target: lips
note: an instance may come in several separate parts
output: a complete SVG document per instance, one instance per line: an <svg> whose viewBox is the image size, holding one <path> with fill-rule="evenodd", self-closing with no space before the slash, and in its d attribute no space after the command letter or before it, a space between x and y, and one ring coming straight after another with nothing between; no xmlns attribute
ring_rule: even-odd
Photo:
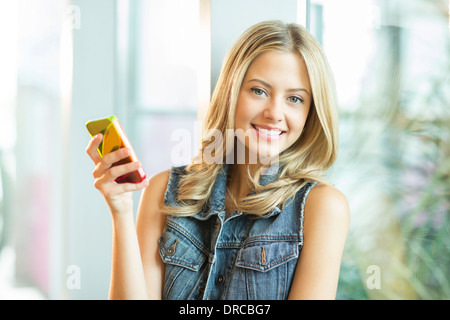
<svg viewBox="0 0 450 320"><path fill-rule="evenodd" d="M259 125L252 124L253 129L255 130L258 136L259 137L266 140L277 140L287 131L284 131L278 128L274 128L269 126Z"/></svg>

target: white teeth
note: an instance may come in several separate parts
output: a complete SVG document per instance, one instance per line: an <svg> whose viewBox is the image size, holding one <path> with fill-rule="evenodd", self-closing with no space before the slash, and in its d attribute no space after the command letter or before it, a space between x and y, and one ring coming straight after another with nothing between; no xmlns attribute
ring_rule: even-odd
<svg viewBox="0 0 450 320"><path fill-rule="evenodd" d="M262 128L255 125L253 126L259 131L272 136L280 135L283 131L277 130L271 130Z"/></svg>

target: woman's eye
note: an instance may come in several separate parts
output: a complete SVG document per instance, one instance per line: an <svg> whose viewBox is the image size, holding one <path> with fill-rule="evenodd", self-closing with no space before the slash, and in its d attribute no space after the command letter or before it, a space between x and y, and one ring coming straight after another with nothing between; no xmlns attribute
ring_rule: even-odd
<svg viewBox="0 0 450 320"><path fill-rule="evenodd" d="M251 90L255 95L260 96L261 96L265 94L264 90L257 88L252 88Z"/></svg>
<svg viewBox="0 0 450 320"><path fill-rule="evenodd" d="M288 99L290 103L294 103L295 104L299 103L303 103L303 99L300 99L302 98L295 96L291 96L293 97L289 97Z"/></svg>

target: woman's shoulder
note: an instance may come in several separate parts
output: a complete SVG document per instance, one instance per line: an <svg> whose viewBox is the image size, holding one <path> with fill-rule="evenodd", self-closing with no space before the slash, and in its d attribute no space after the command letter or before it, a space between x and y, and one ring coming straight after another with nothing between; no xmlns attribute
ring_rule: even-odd
<svg viewBox="0 0 450 320"><path fill-rule="evenodd" d="M152 176L149 180L149 185L146 189L159 191L158 192L160 193L165 191L172 180L178 180L181 175L185 174L185 170L186 166L181 166L179 167L172 167L169 169L160 172Z"/></svg>
<svg viewBox="0 0 450 320"><path fill-rule="evenodd" d="M325 183L317 183L311 190L306 200L305 214L321 219L327 219L338 220L342 222L349 222L350 214L349 204L346 196L339 190L333 186Z"/></svg>
<svg viewBox="0 0 450 320"><path fill-rule="evenodd" d="M158 211L154 209L158 209L163 203L165 194L169 180L171 169L162 171L154 175L149 179L149 183L142 193L141 198L141 203L145 204L148 208L152 208L151 212Z"/></svg>
<svg viewBox="0 0 450 320"><path fill-rule="evenodd" d="M346 198L345 194L335 187L329 184L325 183L317 183L314 187L310 192L310 199L311 197L318 198L327 198L334 201L341 202L347 202L347 198Z"/></svg>
<svg viewBox="0 0 450 320"><path fill-rule="evenodd" d="M167 169L167 170L162 171L152 176L149 181L149 187L151 183L152 184L155 186L161 187L168 184L167 183L170 175L171 169Z"/></svg>

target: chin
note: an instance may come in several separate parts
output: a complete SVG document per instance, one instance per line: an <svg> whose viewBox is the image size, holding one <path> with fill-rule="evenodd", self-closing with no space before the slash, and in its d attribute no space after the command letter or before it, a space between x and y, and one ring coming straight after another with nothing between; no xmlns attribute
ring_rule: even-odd
<svg viewBox="0 0 450 320"><path fill-rule="evenodd" d="M266 144L260 145L250 144L245 146L246 157L247 161L244 161L243 152L238 150L238 163L242 163L255 164L259 163L264 164L268 164L274 161L278 160L280 154L280 150L277 143L270 146L264 145Z"/></svg>

